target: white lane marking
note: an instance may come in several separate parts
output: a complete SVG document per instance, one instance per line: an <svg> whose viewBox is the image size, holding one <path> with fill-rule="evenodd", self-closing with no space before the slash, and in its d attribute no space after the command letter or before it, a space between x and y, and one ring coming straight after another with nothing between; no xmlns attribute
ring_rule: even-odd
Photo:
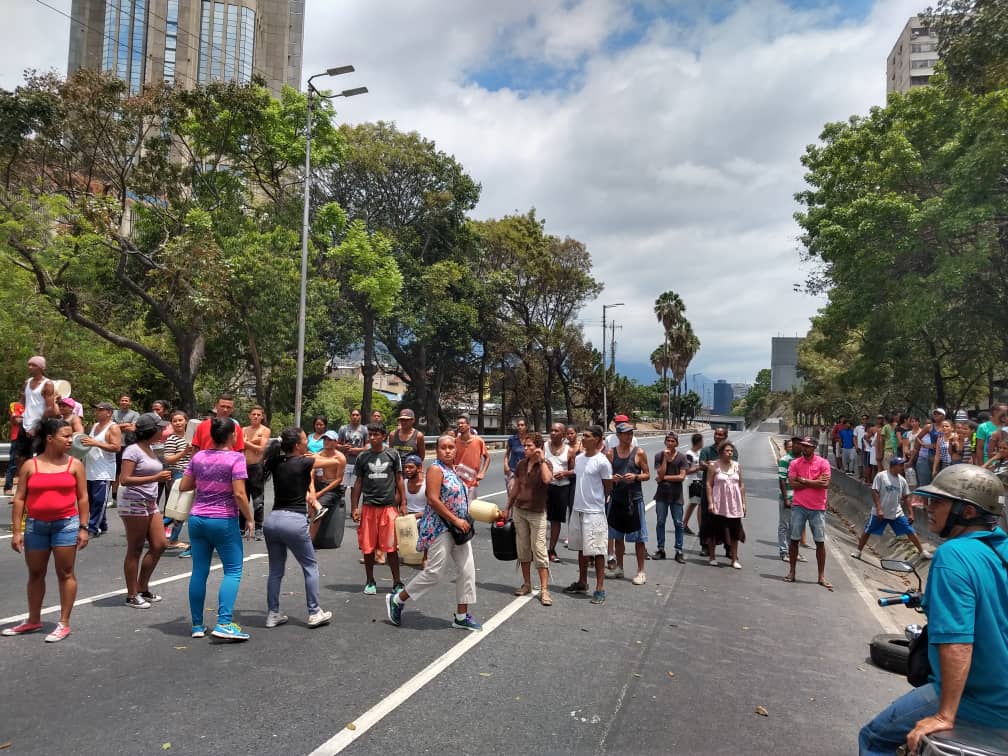
<svg viewBox="0 0 1008 756"><path fill-rule="evenodd" d="M97 601L128 593L125 588L74 601L73 607L91 604ZM152 587L188 578L192 575L192 571L152 581L148 584ZM28 614L24 613L0 619L0 624L5 624L22 621L28 618ZM61 608L58 604L41 609L42 615L60 612ZM252 560L266 558L267 554L253 554L243 558L243 563ZM211 565L211 571L223 568L221 564Z"/></svg>
<svg viewBox="0 0 1008 756"><path fill-rule="evenodd" d="M8 535L4 535L0 536L0 540L6 539L8 538L12 538L12 534L6 534Z"/></svg>
<svg viewBox="0 0 1008 756"><path fill-rule="evenodd" d="M870 592L859 575L854 571L852 566L849 562L852 558L842 552L835 539L827 538L827 544L835 561L839 564L855 589L868 606L870 611L876 618L885 632L896 634L902 634L903 628L897 624L893 616L877 605L877 597Z"/></svg>
<svg viewBox="0 0 1008 756"><path fill-rule="evenodd" d="M483 624L483 631L471 633L398 688L387 695L377 704L351 721L355 729L344 728L312 752L310 756L329 756L339 753L400 706L503 624L539 592L535 592L527 596L516 598Z"/></svg>

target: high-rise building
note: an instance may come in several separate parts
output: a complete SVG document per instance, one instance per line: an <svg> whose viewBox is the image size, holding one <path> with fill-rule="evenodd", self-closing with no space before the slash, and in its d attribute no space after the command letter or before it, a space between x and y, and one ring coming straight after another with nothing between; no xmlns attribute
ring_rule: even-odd
<svg viewBox="0 0 1008 756"><path fill-rule="evenodd" d="M938 61L938 41L918 15L908 19L887 60L887 93L898 92L903 93L914 87L927 85Z"/></svg>
<svg viewBox="0 0 1008 756"><path fill-rule="evenodd" d="M305 0L76 0L72 0L68 68L69 74L80 68L111 71L128 83L131 94L146 86L162 80L184 87L216 81L250 82L254 74L262 77L275 97L284 84L300 88Z"/></svg>
<svg viewBox="0 0 1008 756"><path fill-rule="evenodd" d="M718 415L727 415L730 413L733 400L733 394L731 386L727 381L720 379L713 384L713 414Z"/></svg>
<svg viewBox="0 0 1008 756"><path fill-rule="evenodd" d="M770 391L775 392L789 392L799 387L800 383L797 370L798 360L798 349L805 338L799 337L771 337L771 382Z"/></svg>

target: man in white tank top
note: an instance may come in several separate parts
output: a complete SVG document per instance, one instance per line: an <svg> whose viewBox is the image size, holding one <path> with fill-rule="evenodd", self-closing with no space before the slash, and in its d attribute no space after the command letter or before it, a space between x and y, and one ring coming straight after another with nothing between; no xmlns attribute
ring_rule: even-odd
<svg viewBox="0 0 1008 756"><path fill-rule="evenodd" d="M419 455L412 454L405 457L403 468L407 513L414 515L418 520L422 515L426 506L425 477L423 473L423 462Z"/></svg>
<svg viewBox="0 0 1008 756"><path fill-rule="evenodd" d="M108 530L106 511L112 482L116 475L116 456L121 448L121 432L119 426L111 419L115 408L110 402L100 402L94 405L96 420L88 435L81 440L82 445L90 447L90 451L85 459L85 466L90 507L88 529L91 537L98 537Z"/></svg>
<svg viewBox="0 0 1008 756"><path fill-rule="evenodd" d="M52 380L45 376L46 361L43 356L37 355L30 358L27 363L29 377L24 386L24 411L21 430L13 450L20 462L32 457L32 446L37 430L44 419L48 417L59 417L59 411L56 405L55 390Z"/></svg>

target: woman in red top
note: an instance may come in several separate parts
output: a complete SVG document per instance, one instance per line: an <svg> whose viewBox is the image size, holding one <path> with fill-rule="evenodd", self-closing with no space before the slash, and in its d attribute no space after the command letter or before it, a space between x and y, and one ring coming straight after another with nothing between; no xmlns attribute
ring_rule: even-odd
<svg viewBox="0 0 1008 756"><path fill-rule="evenodd" d="M60 418L48 418L42 422L35 439L37 456L24 462L19 470L17 492L13 501L11 547L18 552L24 552L29 574L27 587L28 607L27 621L2 631L3 636L11 636L34 632L42 628L41 611L46 585L46 575L51 552L54 558L60 593L60 620L56 628L45 638L46 642L59 642L70 634L70 613L77 595L77 582L74 571L76 552L88 544L87 524L89 513L85 470L81 462L69 456L73 432L71 426ZM22 516L27 508L27 518L22 532Z"/></svg>

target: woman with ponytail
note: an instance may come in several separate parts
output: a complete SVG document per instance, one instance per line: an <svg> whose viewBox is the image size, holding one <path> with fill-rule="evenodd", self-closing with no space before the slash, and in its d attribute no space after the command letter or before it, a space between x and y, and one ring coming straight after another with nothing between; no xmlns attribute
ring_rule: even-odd
<svg viewBox="0 0 1008 756"><path fill-rule="evenodd" d="M262 526L269 559L269 575L267 583L267 628L272 628L287 622L288 617L280 612L280 588L284 574L288 549L295 556L304 575L309 627L316 627L329 623L332 614L318 606L319 578L317 561L309 530L309 518L318 512L313 481L313 471L329 468L341 468L344 463L341 457L308 456L308 437L299 427L288 427L282 431L279 444L275 442L268 447L263 460L265 480L272 478L274 487L274 501L272 509Z"/></svg>

